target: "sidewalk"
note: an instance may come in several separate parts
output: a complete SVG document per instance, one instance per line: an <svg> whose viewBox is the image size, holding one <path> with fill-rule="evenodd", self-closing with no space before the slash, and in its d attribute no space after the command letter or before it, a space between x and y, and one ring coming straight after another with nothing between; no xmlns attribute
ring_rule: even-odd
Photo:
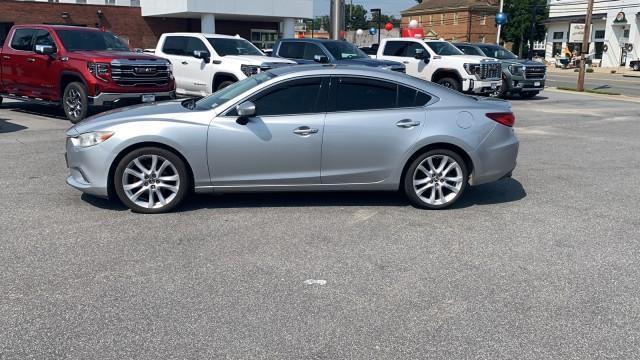
<svg viewBox="0 0 640 360"><path fill-rule="evenodd" d="M634 71L631 69L627 69L622 67L618 68L603 68L595 67L591 69L594 69L594 74L598 74L619 75L625 77L635 77L640 78L640 72ZM547 65L547 73L571 73L576 72L575 69L577 68L563 69L557 68L553 65Z"/></svg>

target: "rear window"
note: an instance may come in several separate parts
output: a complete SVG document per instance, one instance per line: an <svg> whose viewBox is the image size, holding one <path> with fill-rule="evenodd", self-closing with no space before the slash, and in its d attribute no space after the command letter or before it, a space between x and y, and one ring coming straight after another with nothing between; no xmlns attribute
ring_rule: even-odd
<svg viewBox="0 0 640 360"><path fill-rule="evenodd" d="M167 36L162 49L163 53L170 55L187 56L194 57L194 51L209 51L203 41L198 38L194 37L186 36Z"/></svg>
<svg viewBox="0 0 640 360"><path fill-rule="evenodd" d="M26 51L32 51L33 49L32 42L33 36L36 30L34 29L17 29L15 32L11 42L11 48L15 50Z"/></svg>

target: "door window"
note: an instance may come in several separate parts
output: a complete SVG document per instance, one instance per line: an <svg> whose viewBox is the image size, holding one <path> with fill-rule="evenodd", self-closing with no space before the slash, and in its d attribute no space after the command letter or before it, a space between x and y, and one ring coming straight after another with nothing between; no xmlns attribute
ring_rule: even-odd
<svg viewBox="0 0 640 360"><path fill-rule="evenodd" d="M410 43L411 42L401 41L388 41L385 46L384 53L385 56L389 56L404 57L406 53L406 50Z"/></svg>
<svg viewBox="0 0 640 360"><path fill-rule="evenodd" d="M398 87L398 107L401 108L422 107L428 104L431 99L431 96L421 91L400 85Z"/></svg>
<svg viewBox="0 0 640 360"><path fill-rule="evenodd" d="M168 36L165 40L162 51L166 54L170 55L187 56L194 57L194 51L209 51L204 43L199 39L194 37L182 36Z"/></svg>
<svg viewBox="0 0 640 360"><path fill-rule="evenodd" d="M52 46L55 50L56 46L56 45L52 37L48 31L44 30L38 30L35 35L34 40L33 48L35 51L35 46L38 45L45 45Z"/></svg>
<svg viewBox="0 0 640 360"><path fill-rule="evenodd" d="M457 45L458 48L467 55L471 55L484 56L484 54L480 53L475 47L464 45Z"/></svg>
<svg viewBox="0 0 640 360"><path fill-rule="evenodd" d="M409 57L413 58L416 54L416 50L422 50L424 51L424 55L428 58L430 57L430 53L426 50L422 44L415 42L411 42L406 48L406 53L402 56L407 57Z"/></svg>
<svg viewBox="0 0 640 360"><path fill-rule="evenodd" d="M257 95L252 101L256 106L256 110L257 116L267 116L288 115L307 114L324 112L324 101L326 97L321 90L322 86L322 78L312 78L289 81L283 84L278 84L262 93Z"/></svg>
<svg viewBox="0 0 640 360"><path fill-rule="evenodd" d="M278 54L280 57L292 59L303 59L305 51L305 44L301 42L282 42L279 47Z"/></svg>
<svg viewBox="0 0 640 360"><path fill-rule="evenodd" d="M383 109L395 108L397 104L397 86L396 84L383 81L357 78L338 78L335 94L335 111L353 111Z"/></svg>
<svg viewBox="0 0 640 360"><path fill-rule="evenodd" d="M315 60L315 56L317 55L322 56L326 56L326 55L318 45L310 43L307 43L305 47L304 55L304 59L307 60Z"/></svg>
<svg viewBox="0 0 640 360"><path fill-rule="evenodd" d="M32 44L33 36L36 31L33 29L17 29L14 34L13 38L11 42L11 48L15 50L26 51L32 51L33 47Z"/></svg>

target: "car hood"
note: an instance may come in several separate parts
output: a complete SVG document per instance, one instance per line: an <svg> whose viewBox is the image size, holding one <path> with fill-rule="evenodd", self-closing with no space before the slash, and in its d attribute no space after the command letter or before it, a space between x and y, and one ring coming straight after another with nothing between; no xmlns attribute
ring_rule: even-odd
<svg viewBox="0 0 640 360"><path fill-rule="evenodd" d="M165 60L157 56L143 53L130 52L122 51L76 51L74 52L70 52L70 57L88 59L117 59L140 60Z"/></svg>
<svg viewBox="0 0 640 360"><path fill-rule="evenodd" d="M265 56L243 55L228 55L223 57L223 59L235 61L240 62L247 65L261 65L265 63L280 64L297 64L294 62L286 59L270 57Z"/></svg>
<svg viewBox="0 0 640 360"><path fill-rule="evenodd" d="M545 66L544 64L530 60L526 59L504 59L506 60L502 60L502 62L510 64L519 64L527 66Z"/></svg>
<svg viewBox="0 0 640 360"><path fill-rule="evenodd" d="M179 120L183 115L194 111L187 108L182 105L183 100L175 100L166 102L145 104L138 105L111 110L88 118L75 125L67 131L67 136L73 136L87 132L107 129L112 126L122 123L136 121L143 121L149 119L158 119L157 115L161 114L163 119L174 119Z"/></svg>
<svg viewBox="0 0 640 360"><path fill-rule="evenodd" d="M336 61L338 64L353 65L357 65L373 67L385 67L400 66L405 67L401 63L385 60L380 60L369 58L360 58L356 59L345 59Z"/></svg>

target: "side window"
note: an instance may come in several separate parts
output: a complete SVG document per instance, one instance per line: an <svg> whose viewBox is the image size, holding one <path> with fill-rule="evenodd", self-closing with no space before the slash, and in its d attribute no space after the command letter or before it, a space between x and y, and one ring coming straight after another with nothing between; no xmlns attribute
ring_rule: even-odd
<svg viewBox="0 0 640 360"><path fill-rule="evenodd" d="M473 47L469 46L457 46L461 51L468 55L474 55L485 56L483 55Z"/></svg>
<svg viewBox="0 0 640 360"><path fill-rule="evenodd" d="M377 80L344 77L338 79L335 94L335 111L353 111L383 109L395 108L397 103L397 85L393 83Z"/></svg>
<svg viewBox="0 0 640 360"><path fill-rule="evenodd" d="M326 56L326 55L318 45L311 43L307 43L305 47L304 57L302 57L306 60L315 60L315 56L318 55L322 56Z"/></svg>
<svg viewBox="0 0 640 360"><path fill-rule="evenodd" d="M252 100L256 106L257 116L291 115L323 112L323 102L321 97L324 92L320 91L322 82L322 78L310 78L290 81L273 87L258 95Z"/></svg>
<svg viewBox="0 0 640 360"><path fill-rule="evenodd" d="M405 54L402 56L409 57L414 57L416 52L416 50L423 50L425 55L425 56L430 57L430 53L426 50L422 44L415 42L411 42L411 43L407 45Z"/></svg>
<svg viewBox="0 0 640 360"><path fill-rule="evenodd" d="M407 47L410 43L411 42L401 41L388 41L385 46L384 52L383 55L388 56L392 56L401 57L405 56Z"/></svg>
<svg viewBox="0 0 640 360"><path fill-rule="evenodd" d="M426 105L431 100L431 96L427 94L417 90L407 87L399 85L398 88L398 107L400 108L421 107Z"/></svg>
<svg viewBox="0 0 640 360"><path fill-rule="evenodd" d="M280 46L278 54L280 57L292 59L302 59L304 56L305 48L305 44L300 42L282 42Z"/></svg>
<svg viewBox="0 0 640 360"><path fill-rule="evenodd" d="M168 36L165 40L162 50L165 54L172 55L179 55L183 56L186 55L186 50L187 42L188 38L184 37L174 36Z"/></svg>
<svg viewBox="0 0 640 360"><path fill-rule="evenodd" d="M186 48L186 52L185 56L193 56L195 50L196 51L209 51L203 41L197 38L193 37L189 37L188 40Z"/></svg>
<svg viewBox="0 0 640 360"><path fill-rule="evenodd" d="M56 45L52 37L48 31L44 30L38 30L35 35L33 43L33 48L35 51L35 46L38 45L48 45L54 47L55 50L56 46Z"/></svg>
<svg viewBox="0 0 640 360"><path fill-rule="evenodd" d="M12 39L11 44L11 48L15 50L28 51L33 51L32 41L35 30L33 29L17 29Z"/></svg>

